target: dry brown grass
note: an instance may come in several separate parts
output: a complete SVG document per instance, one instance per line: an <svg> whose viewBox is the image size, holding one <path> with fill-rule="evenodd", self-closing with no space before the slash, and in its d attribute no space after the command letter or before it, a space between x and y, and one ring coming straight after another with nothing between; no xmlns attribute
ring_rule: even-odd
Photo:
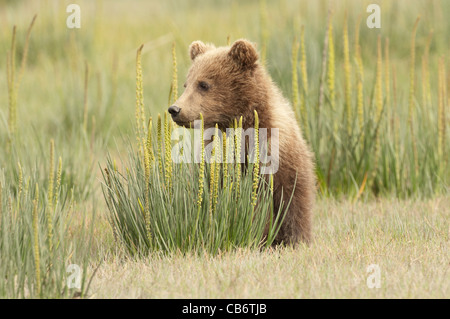
<svg viewBox="0 0 450 319"><path fill-rule="evenodd" d="M215 258L204 256L156 256L140 261L111 256L99 269L94 279L90 293L92 298L435 298L448 298L450 294L449 258L450 218L450 198L446 197L422 202L391 200L354 204L331 200L322 200L317 204L315 223L315 239L310 247L301 246L296 249L279 249L266 253L246 250L221 255ZM369 289L366 283L369 274L366 270L369 264L378 264L381 271L381 288Z"/></svg>

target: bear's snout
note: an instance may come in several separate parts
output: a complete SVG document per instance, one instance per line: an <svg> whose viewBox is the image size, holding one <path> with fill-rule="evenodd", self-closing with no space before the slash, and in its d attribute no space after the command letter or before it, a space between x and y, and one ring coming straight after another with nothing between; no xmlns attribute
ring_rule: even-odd
<svg viewBox="0 0 450 319"><path fill-rule="evenodd" d="M171 115L173 119L174 118L180 113L181 109L182 108L180 108L175 105L173 105L169 107L168 111Z"/></svg>

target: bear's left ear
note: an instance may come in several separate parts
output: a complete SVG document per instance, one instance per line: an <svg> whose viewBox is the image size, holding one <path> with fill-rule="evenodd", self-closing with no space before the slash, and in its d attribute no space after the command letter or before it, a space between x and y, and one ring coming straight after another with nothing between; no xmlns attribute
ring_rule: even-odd
<svg viewBox="0 0 450 319"><path fill-rule="evenodd" d="M258 54L253 44L246 40L242 39L234 42L228 54L232 59L240 67L245 70L252 69L256 67L256 63L258 59Z"/></svg>

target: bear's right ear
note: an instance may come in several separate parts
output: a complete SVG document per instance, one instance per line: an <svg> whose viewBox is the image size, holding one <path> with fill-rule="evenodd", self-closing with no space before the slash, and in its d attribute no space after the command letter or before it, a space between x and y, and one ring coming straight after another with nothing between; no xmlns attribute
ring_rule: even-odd
<svg viewBox="0 0 450 319"><path fill-rule="evenodd" d="M196 57L206 52L207 50L207 46L201 41L196 41L192 42L189 48L189 50L190 56L192 61L194 61Z"/></svg>

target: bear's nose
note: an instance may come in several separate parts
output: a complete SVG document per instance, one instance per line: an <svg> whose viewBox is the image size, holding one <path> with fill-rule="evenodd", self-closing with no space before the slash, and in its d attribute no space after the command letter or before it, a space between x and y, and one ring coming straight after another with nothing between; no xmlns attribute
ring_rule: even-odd
<svg viewBox="0 0 450 319"><path fill-rule="evenodd" d="M176 116L181 110L182 109L176 106L177 105L173 105L169 107L168 111L172 116Z"/></svg>

